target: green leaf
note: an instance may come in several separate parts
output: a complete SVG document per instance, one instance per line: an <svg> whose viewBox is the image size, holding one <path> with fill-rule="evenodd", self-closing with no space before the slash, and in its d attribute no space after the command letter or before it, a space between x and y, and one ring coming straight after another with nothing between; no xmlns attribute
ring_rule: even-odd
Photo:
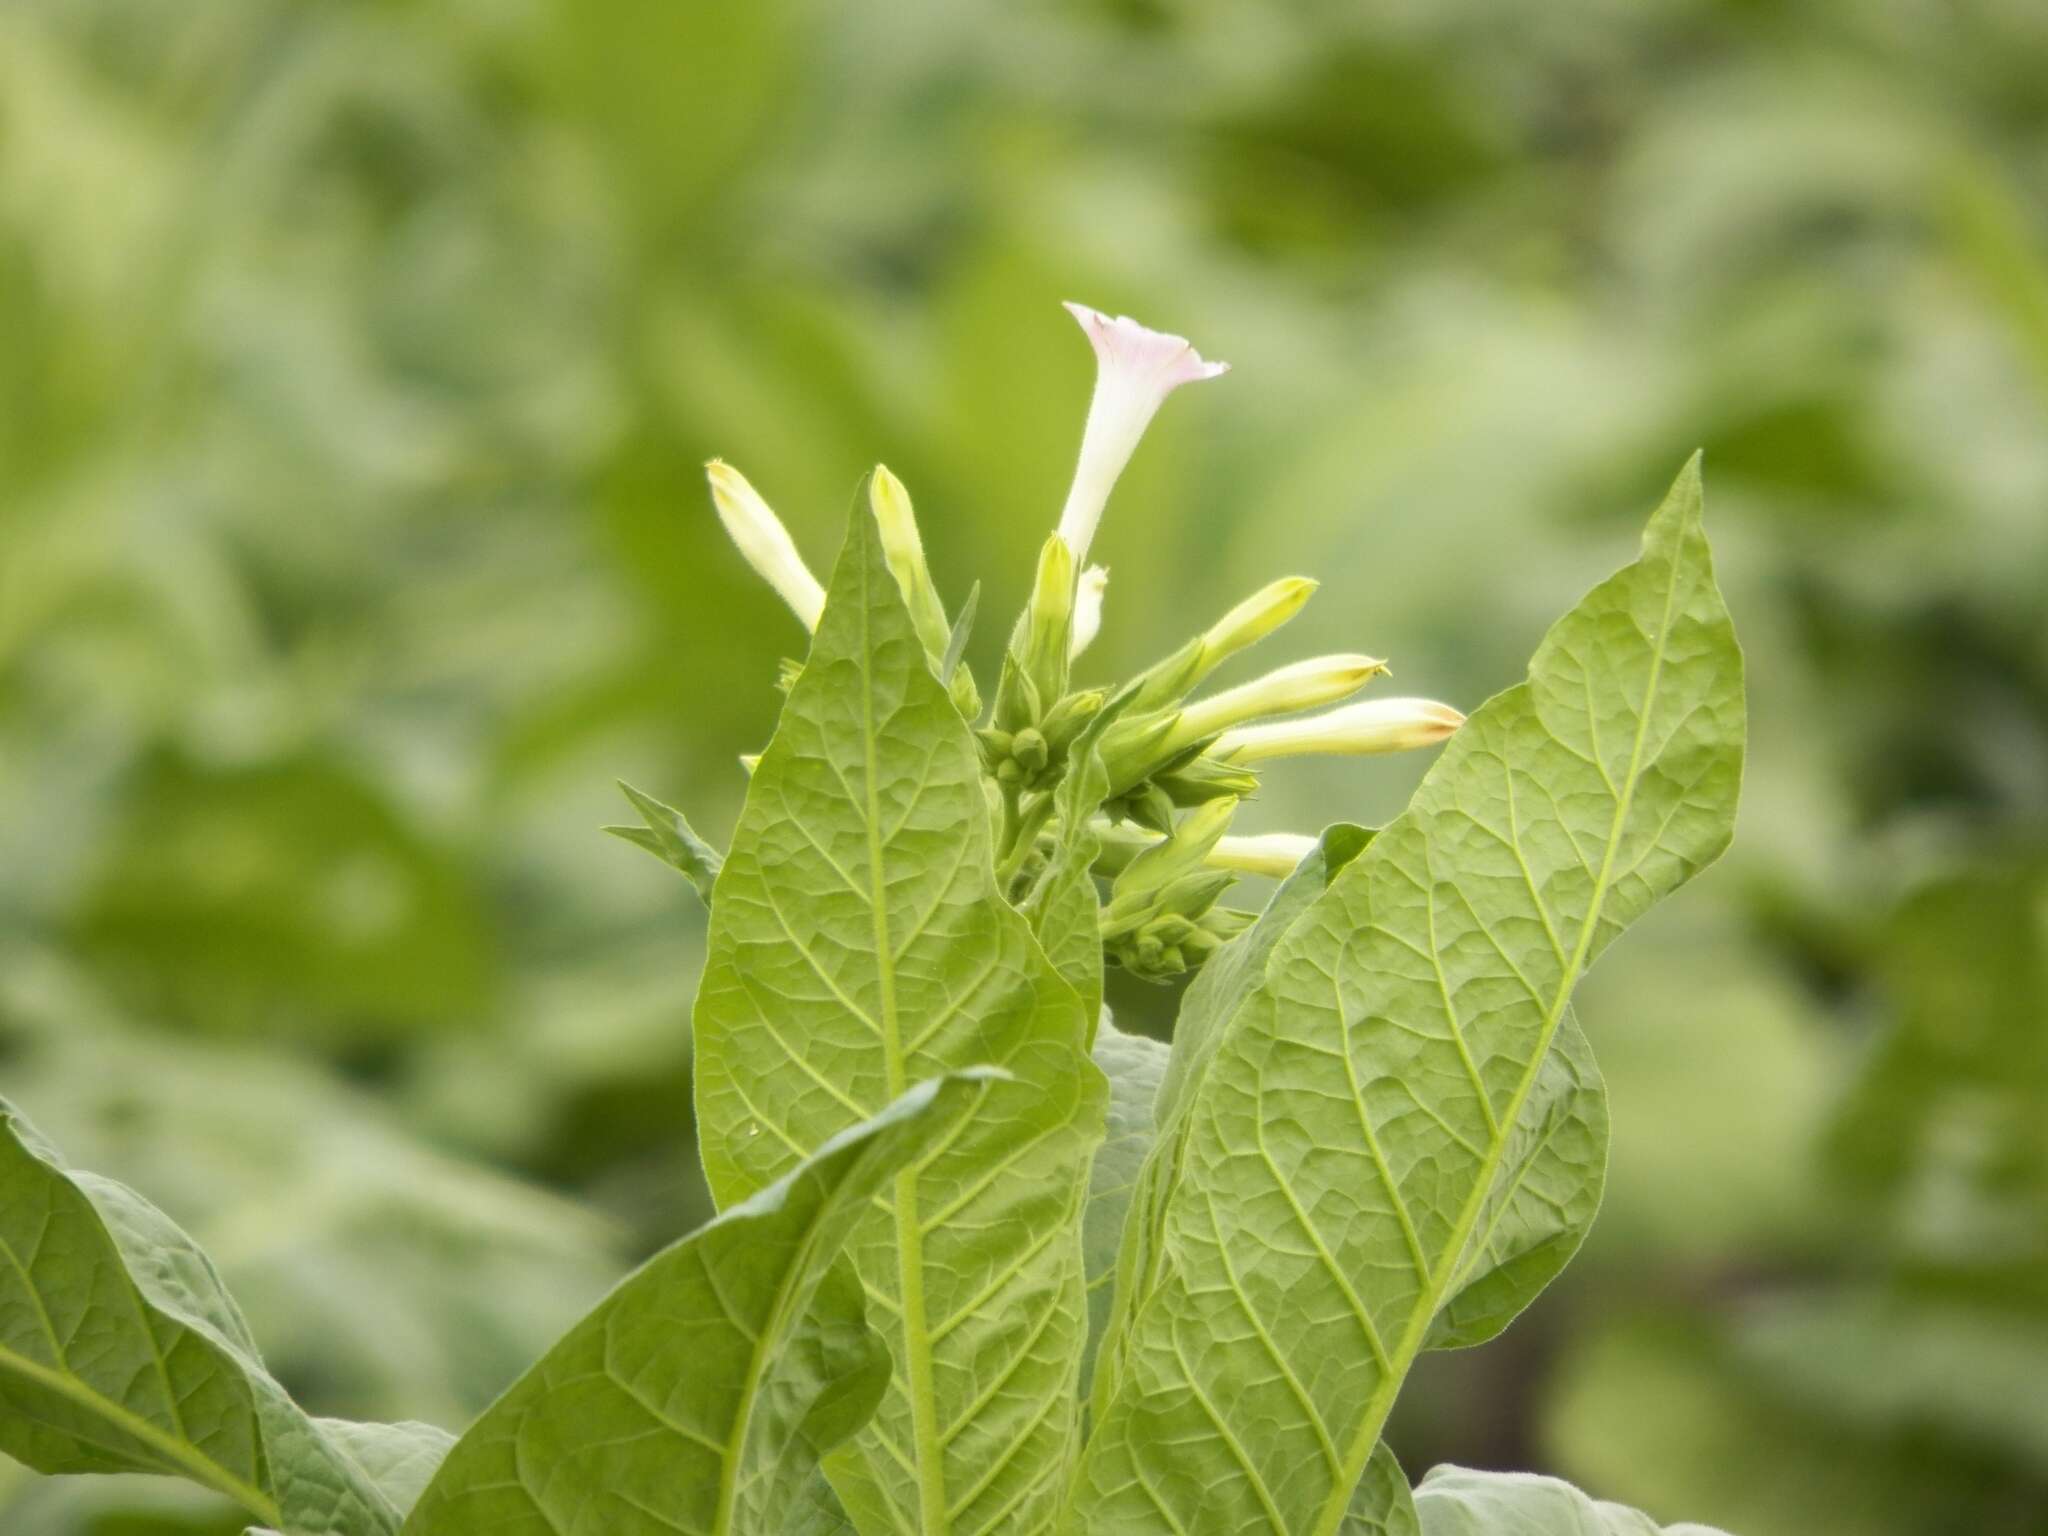
<svg viewBox="0 0 2048 1536"><path fill-rule="evenodd" d="M858 498L810 655L754 776L714 906L695 1020L698 1125L709 1184L726 1205L777 1177L828 1136L869 1116L910 1081L985 1060L1014 1076L991 1086L959 1134L895 1185L848 1243L874 1319L888 1338L896 1372L874 1422L828 1463L834 1484L863 1533L916 1527L927 1536L1045 1530L1057 1506L1077 1435L1076 1373L1087 1326L1078 1228L1090 1147L1099 1136L1107 1086L1081 1050L1091 1020L995 882L981 769L969 730L933 673L881 553L864 495Z"/></svg>
<svg viewBox="0 0 2048 1536"><path fill-rule="evenodd" d="M622 782L618 786L644 819L645 827L607 826L604 830L656 855L683 873L707 905L711 902L713 887L723 861L717 851L697 835L680 812Z"/></svg>
<svg viewBox="0 0 2048 1536"><path fill-rule="evenodd" d="M981 586L977 581L971 588L958 616L951 629L939 672L940 681L951 689L955 675L960 667L973 627L978 608Z"/></svg>
<svg viewBox="0 0 2048 1536"><path fill-rule="evenodd" d="M571 1331L461 1438L405 1526L406 1536L552 1536L596 1522L612 1536L726 1536L783 1531L823 1456L868 1418L884 1390L890 1365L880 1340L865 1323L860 1287L835 1262L852 1227L890 1182L949 1133L990 1083L980 1072L919 1084L872 1119L837 1136L785 1177L649 1261Z"/></svg>
<svg viewBox="0 0 2048 1536"><path fill-rule="evenodd" d="M788 1517L785 1536L857 1536L856 1529L821 1467L807 1480Z"/></svg>
<svg viewBox="0 0 2048 1536"><path fill-rule="evenodd" d="M1111 1344L1095 1374L1093 1390L1096 1413L1104 1412L1121 1378L1130 1320L1160 1281L1166 1216L1173 1190L1180 1179L1191 1103L1225 1028L1252 990L1264 980L1266 962L1278 942L1326 890L1330 879L1361 852L1373 834L1351 824L1337 824L1326 830L1315 849L1277 889L1254 925L1218 951L1186 990L1154 1111L1155 1151L1147 1157L1139 1172L1118 1256L1115 1292L1104 1334Z"/></svg>
<svg viewBox="0 0 2048 1536"><path fill-rule="evenodd" d="M1156 1159L1178 1158L1152 1263L1157 1276L1120 1343L1123 1369L1087 1451L1076 1502L1079 1530L1105 1532L1157 1526L1330 1535L1373 1515L1353 1498L1408 1369L1426 1344L1485 1336L1551 1263L1516 1253L1530 1231L1522 1190L1540 1190L1562 1159L1585 1158L1594 1123L1572 1107L1599 1091L1569 1027L1569 997L1582 971L1625 925L1715 857L1731 836L1743 738L1741 656L1711 575L1695 461L1653 517L1640 559L1597 588L1544 639L1525 682L1483 705L1445 751L1404 815L1382 831L1274 945L1262 981L1230 1018L1190 1094L1187 1130L1169 1143L1165 1116ZM1438 1332L1439 1313L1455 1301L1465 1308Z"/></svg>
<svg viewBox="0 0 2048 1536"><path fill-rule="evenodd" d="M389 1536L399 1528L405 1479L387 1450L404 1436L418 1455L432 1454L431 1431L332 1425L303 1415L265 1370L244 1322L207 1257L166 1216L124 1186L67 1168L6 1102L0 1100L0 1449L41 1473L149 1473L182 1477L225 1497L284 1536ZM389 1493L357 1456L369 1456L393 1483Z"/></svg>
<svg viewBox="0 0 2048 1536"><path fill-rule="evenodd" d="M1105 1010L1093 1047L1093 1058L1110 1084L1106 1136L1095 1155L1083 1220L1083 1244L1089 1311L1088 1345L1080 1373L1084 1393L1092 1377L1094 1357L1111 1318L1118 1256L1132 1194L1155 1137L1154 1107L1170 1050L1165 1044L1146 1036L1122 1033Z"/></svg>
<svg viewBox="0 0 2048 1536"><path fill-rule="evenodd" d="M457 1439L439 1427L412 1421L391 1424L363 1423L331 1419L315 1419L315 1427L348 1456L400 1512L411 1510Z"/></svg>
<svg viewBox="0 0 2048 1536"><path fill-rule="evenodd" d="M1566 1481L1529 1474L1484 1472L1452 1466L1433 1468L1414 1492L1414 1507L1420 1519L1421 1536L1723 1536L1712 1528L1695 1524L1662 1526L1640 1512L1618 1504L1593 1500Z"/></svg>
<svg viewBox="0 0 2048 1536"><path fill-rule="evenodd" d="M1603 1083L1589 1044L1569 1008L1554 1046L1544 1060L1477 1225L1485 1239L1472 1249L1431 1327L1426 1348L1464 1348L1495 1337L1560 1273L1582 1244L1601 1202L1607 1164L1609 1117Z"/></svg>

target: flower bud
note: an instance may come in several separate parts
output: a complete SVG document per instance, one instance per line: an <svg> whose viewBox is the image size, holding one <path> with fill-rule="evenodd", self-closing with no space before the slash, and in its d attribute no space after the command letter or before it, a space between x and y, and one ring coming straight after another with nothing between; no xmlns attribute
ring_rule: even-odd
<svg viewBox="0 0 2048 1536"><path fill-rule="evenodd" d="M805 565L785 527L742 474L722 461L714 459L705 466L716 510L726 530L748 563L776 590L809 631L816 629L825 601L823 588Z"/></svg>
<svg viewBox="0 0 2048 1536"><path fill-rule="evenodd" d="M1118 876L1102 917L1106 933L1127 931L1148 916L1167 909L1191 916L1202 910L1181 904L1189 898L1186 883L1190 876L1210 879L1201 869L1204 860L1223 835L1238 805L1235 800L1215 800L1181 819L1168 836L1141 851ZM1215 891L1218 895L1231 881L1225 873Z"/></svg>
<svg viewBox="0 0 2048 1536"><path fill-rule="evenodd" d="M1249 726L1224 732L1210 748L1208 755L1231 764L1247 764L1276 757L1320 754L1368 755L1401 752L1436 745L1451 736L1466 718L1451 706L1419 697L1362 701L1318 716Z"/></svg>
<svg viewBox="0 0 2048 1536"><path fill-rule="evenodd" d="M1218 841L1205 860L1211 867L1280 878L1290 875L1299 863L1316 849L1318 840L1308 835L1281 832L1246 836L1225 836Z"/></svg>
<svg viewBox="0 0 2048 1536"><path fill-rule="evenodd" d="M1172 654L1143 673L1135 681L1135 691L1128 709L1134 715L1143 714L1178 702L1202 676L1202 639L1198 637L1187 642Z"/></svg>
<svg viewBox="0 0 2048 1536"><path fill-rule="evenodd" d="M1164 745L1175 750L1249 720L1316 707L1345 697L1388 669L1383 661L1365 655L1345 654L1312 659L1284 667L1263 677L1188 705Z"/></svg>
<svg viewBox="0 0 2048 1536"><path fill-rule="evenodd" d="M1152 775L1152 781L1179 807L1194 807L1223 796L1248 798L1259 789L1258 774L1234 764L1227 765L1203 754L1184 764L1173 766Z"/></svg>
<svg viewBox="0 0 2048 1536"><path fill-rule="evenodd" d="M1027 775L1035 775L1046 767L1050 755L1048 744L1044 735L1035 728L1028 727L1014 735L1011 751L1011 755Z"/></svg>
<svg viewBox="0 0 2048 1536"><path fill-rule="evenodd" d="M929 572L911 500L904 484L885 465L877 465L869 479L869 498L886 561L899 586L922 644L934 664L943 664L953 643L952 627ZM963 715L971 721L980 714L981 700L964 666L956 665L950 679L950 690Z"/></svg>
<svg viewBox="0 0 2048 1536"><path fill-rule="evenodd" d="M1278 630L1300 612L1318 588L1318 582L1304 577L1287 577L1274 582L1233 608L1201 636L1202 666L1200 675L1205 675L1227 659Z"/></svg>
<svg viewBox="0 0 2048 1536"><path fill-rule="evenodd" d="M1043 725L1043 732L1055 758L1063 757L1067 750L1092 719L1106 707L1108 696L1104 690L1094 689L1066 695L1047 715Z"/></svg>
<svg viewBox="0 0 2048 1536"><path fill-rule="evenodd" d="M1103 603L1109 573L1105 568L1097 566L1086 569L1080 577L1075 603L1069 654L1070 659L1079 657L1095 639L1100 630Z"/></svg>

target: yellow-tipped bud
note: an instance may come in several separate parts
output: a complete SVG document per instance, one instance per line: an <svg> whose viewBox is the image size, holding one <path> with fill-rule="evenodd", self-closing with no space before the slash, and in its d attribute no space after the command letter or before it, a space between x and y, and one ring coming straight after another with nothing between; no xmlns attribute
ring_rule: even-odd
<svg viewBox="0 0 2048 1536"><path fill-rule="evenodd" d="M715 458L705 466L716 510L726 530L748 563L775 589L808 630L815 630L824 606L825 592L803 561L784 525L740 472Z"/></svg>
<svg viewBox="0 0 2048 1536"><path fill-rule="evenodd" d="M1319 754L1367 755L1402 752L1437 745L1457 731L1466 717L1449 705L1420 698L1393 698L1359 702L1320 716L1244 727L1224 732L1209 751L1212 756L1231 763L1246 764L1278 757Z"/></svg>
<svg viewBox="0 0 2048 1536"><path fill-rule="evenodd" d="M1289 577L1275 581L1233 608L1202 635L1202 675L1279 629L1299 613L1318 588L1318 582L1306 577Z"/></svg>
<svg viewBox="0 0 2048 1536"><path fill-rule="evenodd" d="M1342 699L1387 670L1384 660L1357 654L1341 654L1307 660L1284 667L1255 680L1187 705L1167 745L1181 748L1249 720L1316 707Z"/></svg>
<svg viewBox="0 0 2048 1536"><path fill-rule="evenodd" d="M886 561L903 594L922 643L933 657L943 657L951 638L950 626L930 576L911 500L904 484L885 466L877 464L869 480L869 499Z"/></svg>

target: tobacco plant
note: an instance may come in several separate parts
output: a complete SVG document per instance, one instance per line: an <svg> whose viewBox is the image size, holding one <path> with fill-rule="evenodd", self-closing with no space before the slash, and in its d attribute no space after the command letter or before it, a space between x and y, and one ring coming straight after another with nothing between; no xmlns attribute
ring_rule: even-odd
<svg viewBox="0 0 2048 1536"><path fill-rule="evenodd" d="M1076 307L1100 364L1076 479L986 699L964 659L979 590L951 617L930 578L908 492L883 468L862 486L829 584L814 579L777 517L734 469L710 466L714 504L740 548L812 633L723 855L671 808L629 789L644 826L612 829L676 865L711 909L708 957L694 1013L696 1135L720 1216L627 1278L465 1433L311 1418L276 1384L212 1264L170 1220L129 1189L69 1167L8 1105L0 1118L0 1448L43 1473L146 1472L189 1477L284 1536L716 1536L1037 1533L1322 1536L1657 1532L1652 1520L1549 1479L1437 1468L1413 1488L1382 1437L1400 1388L1423 1351L1477 1346L1500 1332L1572 1258L1599 1205L1609 1133L1602 1082L1570 1000L1583 971L1628 923L1715 858L1730 839L1744 744L1742 663L1702 535L1699 464L1688 464L1650 522L1638 559L1593 589L1543 640L1525 678L1471 714L1418 698L1341 703L1386 670L1370 655L1322 656L1217 690L1209 676L1297 614L1315 584L1279 580L1120 686L1077 684L1077 664L1101 625L1106 576L1085 561L1112 484L1168 392L1223 372L1183 341ZM1269 762L1298 754L1399 752L1443 745L1408 809L1386 827L1235 838L1227 828ZM1190 974L1171 1046L1119 1031L1102 1005L1106 964L1158 982ZM1226 902L1245 874L1278 877L1260 912Z"/></svg>

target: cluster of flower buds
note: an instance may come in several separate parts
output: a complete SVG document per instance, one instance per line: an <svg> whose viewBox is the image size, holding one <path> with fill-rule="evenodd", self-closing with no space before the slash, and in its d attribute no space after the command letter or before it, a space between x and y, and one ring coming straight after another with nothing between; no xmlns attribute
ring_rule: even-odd
<svg viewBox="0 0 2048 1536"><path fill-rule="evenodd" d="M1342 703L1389 669L1372 655L1335 654L1283 666L1249 682L1191 698L1218 668L1294 619L1314 593L1316 582L1295 576L1270 583L1120 690L1072 687L1071 669L1101 629L1108 572L1084 565L1108 497L1153 415L1173 389L1227 372L1227 365L1205 361L1185 339L1069 304L1095 350L1098 372L1073 484L1055 532L1041 551L1030 597L1009 638L989 719L977 729L997 835L998 871L1014 891L1026 889L1060 828L1057 793L1084 738L1093 742L1108 783L1090 829L1103 846L1097 872L1112 882L1100 917L1106 955L1141 977L1163 980L1197 967L1251 920L1219 900L1243 873L1283 877L1316 845L1305 834L1228 835L1240 802L1258 791L1258 764L1292 755L1392 753L1434 746L1459 729L1464 717L1449 705L1412 697ZM979 589L952 623L932 582L908 491L886 468L877 467L868 484L882 547L933 667L970 724L982 716L982 697L961 657ZM811 629L822 611L823 593L780 521L738 472L715 460L708 469L715 506L740 551ZM1088 732L1113 702L1116 714Z"/></svg>
<svg viewBox="0 0 2048 1536"><path fill-rule="evenodd" d="M1239 804L1232 796L1209 800L1177 823L1170 833L1137 851L1115 876L1100 922L1107 956L1142 979L1165 980L1199 966L1252 921L1250 914L1217 905L1237 876L1211 861ZM1106 862L1119 863L1121 850L1111 841Z"/></svg>

